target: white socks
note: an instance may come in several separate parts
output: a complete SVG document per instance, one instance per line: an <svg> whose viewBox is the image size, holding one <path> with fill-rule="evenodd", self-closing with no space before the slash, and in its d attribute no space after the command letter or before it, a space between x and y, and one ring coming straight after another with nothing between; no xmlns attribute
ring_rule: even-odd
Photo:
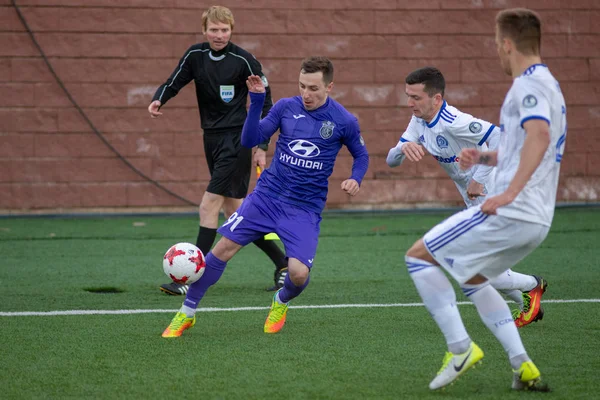
<svg viewBox="0 0 600 400"><path fill-rule="evenodd" d="M189 306L182 305L180 312L185 314L186 316L186 317L190 318L194 317L196 310L195 308L187 307Z"/></svg>
<svg viewBox="0 0 600 400"><path fill-rule="evenodd" d="M416 258L405 256L406 265L410 275L427 309L445 336L449 351L455 354L460 354L467 351L471 342L467 333L456 305L456 295L450 282L440 267Z"/></svg>
<svg viewBox="0 0 600 400"><path fill-rule="evenodd" d="M279 296L279 291L278 291L275 296L275 301L276 301L280 304L289 304L282 301L281 300Z"/></svg>
<svg viewBox="0 0 600 400"><path fill-rule="evenodd" d="M494 278L489 281L492 286L498 290L519 290L523 292L527 292L533 289L538 284L536 279L532 276L519 273L509 269L508 270Z"/></svg>
<svg viewBox="0 0 600 400"><path fill-rule="evenodd" d="M511 362L512 368L518 369L523 359L529 360L508 306L500 294L490 285L487 282L481 285L473 285L465 284L461 285L465 293L475 305L481 318L485 324L499 341L507 353Z"/></svg>
<svg viewBox="0 0 600 400"><path fill-rule="evenodd" d="M523 310L524 304L522 292L519 290L514 289L516 290L499 289L495 288L505 296L512 300L516 303L520 310Z"/></svg>
<svg viewBox="0 0 600 400"><path fill-rule="evenodd" d="M493 279L489 281L492 286L504 295L515 302L521 311L524 306L523 301L522 292L527 292L533 289L537 284L537 280L532 276L519 273L509 269Z"/></svg>

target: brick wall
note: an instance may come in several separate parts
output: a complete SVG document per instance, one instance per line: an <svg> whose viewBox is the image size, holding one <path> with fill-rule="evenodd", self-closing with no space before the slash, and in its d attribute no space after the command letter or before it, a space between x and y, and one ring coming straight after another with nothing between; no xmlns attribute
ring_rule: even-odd
<svg viewBox="0 0 600 400"><path fill-rule="evenodd" d="M385 163L386 151L396 143L411 114L405 107L404 76L418 66L438 65L448 81L447 102L493 123L498 121L499 107L510 82L499 70L493 38L493 20L498 6L529 6L539 11L545 23L542 56L562 84L568 107L569 131L558 196L560 201L597 202L600 191L600 28L600 2L593 0L542 0L534 1L452 0L419 2L400 0L337 0L319 1L233 0L222 3L232 9L237 20L233 41L256 55L267 73L275 99L295 95L299 62L305 55L318 54L330 56L336 67L334 97L358 116L371 156L371 165L359 195L350 201L339 189L340 182L348 176L352 157L343 149L330 182L328 207L382 208L461 204L456 188L430 156L418 164L408 163L392 170ZM205 164L193 85L188 86L164 108L164 116L153 121L145 110L157 86L168 77L186 48L201 40L200 14L211 2L188 0L17 0L39 43L70 92L111 145L148 176L185 198L198 203L209 178ZM92 131L56 83L21 24L9 0L0 0L0 210L89 209L120 207L174 207L186 205L135 174Z"/></svg>

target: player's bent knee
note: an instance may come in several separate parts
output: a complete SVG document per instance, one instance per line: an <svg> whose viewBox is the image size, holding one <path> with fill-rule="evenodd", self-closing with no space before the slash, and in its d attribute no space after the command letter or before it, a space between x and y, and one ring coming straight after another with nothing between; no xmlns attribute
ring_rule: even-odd
<svg viewBox="0 0 600 400"><path fill-rule="evenodd" d="M223 236L214 247L211 251L213 255L219 259L219 260L227 262L240 250L242 246Z"/></svg>
<svg viewBox="0 0 600 400"><path fill-rule="evenodd" d="M485 284L488 280L486 277L479 274L476 275L467 281L465 283L469 285L480 285Z"/></svg>
<svg viewBox="0 0 600 400"><path fill-rule="evenodd" d="M422 259L430 258L430 255L426 249L422 239L418 239L411 247L406 253L406 256Z"/></svg>
<svg viewBox="0 0 600 400"><path fill-rule="evenodd" d="M309 275L307 271L307 273L302 273L304 272L298 273L299 272L295 273L289 273L290 279L295 286L301 286L305 284L307 280Z"/></svg>
<svg viewBox="0 0 600 400"><path fill-rule="evenodd" d="M288 275L293 284L297 286L301 286L305 283L309 276L310 270L307 266L298 260L290 257L288 264Z"/></svg>

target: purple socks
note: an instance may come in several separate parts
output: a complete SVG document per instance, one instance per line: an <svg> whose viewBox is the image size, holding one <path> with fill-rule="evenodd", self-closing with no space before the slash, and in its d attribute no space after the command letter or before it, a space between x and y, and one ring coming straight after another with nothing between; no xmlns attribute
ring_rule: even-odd
<svg viewBox="0 0 600 400"><path fill-rule="evenodd" d="M214 284L219 280L223 273L227 263L219 259L210 252L206 256L206 265L204 273L200 279L191 285L188 291L183 305L191 308L196 309L200 301L205 294L208 288Z"/></svg>

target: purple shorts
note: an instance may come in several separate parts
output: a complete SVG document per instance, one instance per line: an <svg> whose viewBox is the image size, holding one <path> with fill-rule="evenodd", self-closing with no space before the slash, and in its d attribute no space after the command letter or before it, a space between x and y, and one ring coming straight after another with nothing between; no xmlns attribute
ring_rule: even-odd
<svg viewBox="0 0 600 400"><path fill-rule="evenodd" d="M299 260L310 268L312 267L317 248L320 229L321 216L314 212L305 210L290 204L283 203L256 192L251 192L237 211L218 229L218 233L240 245L244 246L272 232L277 233L285 248L286 257L295 258Z"/></svg>

